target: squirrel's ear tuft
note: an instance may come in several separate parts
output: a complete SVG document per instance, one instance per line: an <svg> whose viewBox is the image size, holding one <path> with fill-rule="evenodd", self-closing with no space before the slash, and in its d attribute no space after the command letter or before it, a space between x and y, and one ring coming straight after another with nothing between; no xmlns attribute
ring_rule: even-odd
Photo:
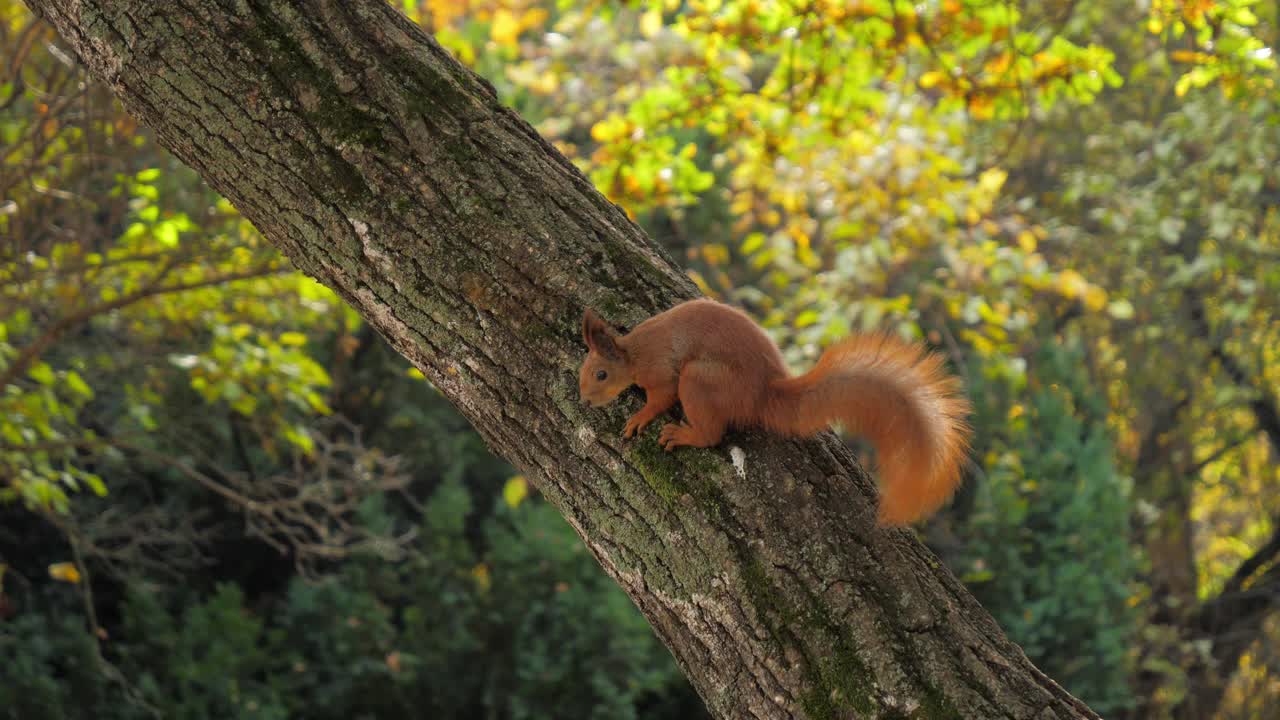
<svg viewBox="0 0 1280 720"><path fill-rule="evenodd" d="M583 322L583 339L590 349L612 360L622 360L622 353L616 342L616 333L600 318L589 308L584 311Z"/></svg>
<svg viewBox="0 0 1280 720"><path fill-rule="evenodd" d="M590 348L592 344L592 334L593 328L603 325L603 321L588 307L584 312L582 326L583 339Z"/></svg>

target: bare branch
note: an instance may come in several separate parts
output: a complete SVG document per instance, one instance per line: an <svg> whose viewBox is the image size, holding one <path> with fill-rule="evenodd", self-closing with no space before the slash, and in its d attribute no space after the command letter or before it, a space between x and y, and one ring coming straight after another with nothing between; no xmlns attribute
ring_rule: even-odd
<svg viewBox="0 0 1280 720"><path fill-rule="evenodd" d="M284 555L291 555L301 575L313 578L320 565L360 552L370 552L387 559L396 559L416 536L416 528L397 535L381 535L358 523L355 516L362 502L374 495L404 491L411 477L401 471L399 460L363 446L358 428L337 416L324 419L311 433L316 448L309 454L298 452L293 455L293 471L255 479L248 473L215 468L206 472L195 468L190 463L138 446L130 450L173 469L241 509L250 533Z"/></svg>

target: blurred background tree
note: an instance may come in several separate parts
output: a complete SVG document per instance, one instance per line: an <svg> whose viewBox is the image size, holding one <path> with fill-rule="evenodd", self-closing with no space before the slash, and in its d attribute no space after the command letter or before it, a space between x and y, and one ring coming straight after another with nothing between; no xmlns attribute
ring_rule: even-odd
<svg viewBox="0 0 1280 720"><path fill-rule="evenodd" d="M1002 4L971 0L930 2L407 0L395 3L474 69L687 266L706 294L743 305L768 326L798 368L847 331L885 326L935 345L966 377L977 407L974 461L964 493L921 532L1039 666L1107 717L1266 718L1280 708L1280 470L1280 219L1280 109L1276 100L1277 7L1240 0ZM701 705L651 631L562 520L477 439L437 393L330 292L292 270L232 209L153 142L17 0L0 0L0 500L0 712L9 717L696 717Z"/></svg>

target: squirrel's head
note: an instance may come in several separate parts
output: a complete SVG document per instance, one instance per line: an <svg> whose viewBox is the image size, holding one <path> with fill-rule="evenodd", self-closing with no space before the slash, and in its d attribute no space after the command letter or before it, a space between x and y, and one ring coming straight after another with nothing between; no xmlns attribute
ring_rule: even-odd
<svg viewBox="0 0 1280 720"><path fill-rule="evenodd" d="M583 319L583 338L590 350L580 370L580 396L583 401L597 407L606 405L635 382L625 351L618 343L618 334L591 310L586 309Z"/></svg>

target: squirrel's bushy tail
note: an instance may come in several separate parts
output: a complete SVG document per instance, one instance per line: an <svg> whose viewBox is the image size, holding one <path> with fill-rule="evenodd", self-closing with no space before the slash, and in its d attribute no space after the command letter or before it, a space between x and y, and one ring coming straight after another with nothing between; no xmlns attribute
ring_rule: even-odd
<svg viewBox="0 0 1280 720"><path fill-rule="evenodd" d="M865 436L876 446L881 482L880 525L905 525L937 510L953 493L960 481L960 467L968 448L968 402L960 393L960 381L945 371L942 357L886 333L852 336L828 348L810 373L773 382L766 414L771 430L785 434L809 436L837 421L850 433Z"/></svg>

